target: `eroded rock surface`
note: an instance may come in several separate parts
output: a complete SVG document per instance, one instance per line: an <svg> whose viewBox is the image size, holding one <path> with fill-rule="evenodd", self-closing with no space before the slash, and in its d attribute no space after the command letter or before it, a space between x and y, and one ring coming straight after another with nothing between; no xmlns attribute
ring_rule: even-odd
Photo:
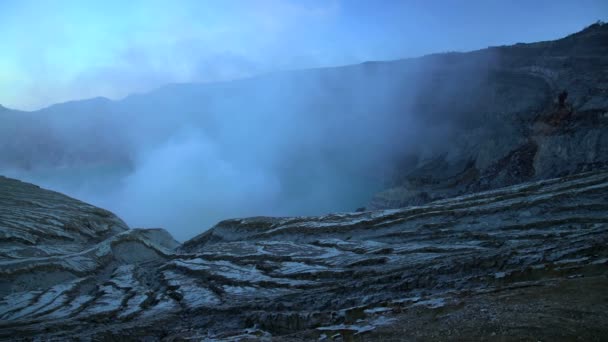
<svg viewBox="0 0 608 342"><path fill-rule="evenodd" d="M562 176L608 166L608 25L597 23L582 31L554 41L495 47L466 54L456 54L450 57L444 56L444 69L435 70L428 76L437 86L425 88L426 93L420 97L427 100L431 109L439 106L432 103L434 96L442 100L446 95L441 90L455 88L461 93L450 107L439 107L438 111L458 118L457 123L461 125L450 138L451 148L442 152L416 154L397 169L388 188L374 196L368 207L376 209L386 209L426 203L439 199L531 181ZM465 65L468 60L475 61L483 66L485 76L478 82L468 82ZM420 115L428 116L421 106L412 109ZM567 94L563 101L558 100L563 92ZM450 77L462 71L463 77Z"/></svg>
<svg viewBox="0 0 608 342"><path fill-rule="evenodd" d="M164 230L129 230L116 216L65 196L12 180L2 178L2 228L7 236L30 234L35 237L40 253L17 253L12 250L29 245L21 240L4 240L1 249L0 339L43 337L61 339L72 337L112 340L124 335L136 339L248 340L375 339L517 338L588 339L607 337L608 281L608 171L595 171L462 196L400 209L337 214L318 217L269 218L259 217L223 221L208 231L179 246ZM80 223L85 232L102 231L104 235L89 233L68 233L63 224ZM20 210L16 198L30 206L32 210ZM52 215L56 221L41 220ZM56 252L45 246L58 246ZM52 234L67 237L58 240Z"/></svg>

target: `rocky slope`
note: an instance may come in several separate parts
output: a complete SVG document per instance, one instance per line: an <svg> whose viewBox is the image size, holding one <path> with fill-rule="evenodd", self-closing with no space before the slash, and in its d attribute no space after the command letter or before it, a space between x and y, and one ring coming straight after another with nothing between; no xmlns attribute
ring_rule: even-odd
<svg viewBox="0 0 608 342"><path fill-rule="evenodd" d="M114 340L118 338L161 340L285 340L340 339L344 340L461 339L600 340L608 335L608 295L605 290L608 283L608 171L595 171L462 196L406 208L310 217L275 218L263 217L228 220L179 246L165 231L156 229L130 229L112 214L54 192L7 178L0 178L0 224L3 234L0 247L0 339L8 340L37 338L62 340L71 337L99 340Z"/></svg>
<svg viewBox="0 0 608 342"><path fill-rule="evenodd" d="M495 188L527 181L550 178L592 169L608 165L608 25L598 23L570 36L554 41L496 47L467 54L456 54L443 63L448 71L437 76L438 89L429 89L430 94L421 94L423 99L431 99L436 91L443 98L442 88L454 81L449 74L463 69L461 65L470 59L480 62L485 66L475 71L486 75L476 84L463 86L465 90L459 92L454 103L456 110L449 108L443 110L451 116L458 116L471 124L456 132L451 150L425 155L415 154L412 160L398 169L390 187L374 197L370 204L370 208L390 208L421 203L465 193Z"/></svg>

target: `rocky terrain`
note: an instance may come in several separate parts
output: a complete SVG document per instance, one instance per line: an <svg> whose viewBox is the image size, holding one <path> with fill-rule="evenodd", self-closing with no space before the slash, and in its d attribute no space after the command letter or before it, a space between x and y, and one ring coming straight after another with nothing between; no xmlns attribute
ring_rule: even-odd
<svg viewBox="0 0 608 342"><path fill-rule="evenodd" d="M281 341L443 339L601 340L607 337L608 283L608 171L595 171L462 196L399 209L336 214L318 217L267 218L263 217L227 220L181 245L162 229L130 229L113 214L60 194L9 178L0 178L0 297L0 338L4 340L76 338L98 340L134 339L163 340L274 340Z"/></svg>
<svg viewBox="0 0 608 342"><path fill-rule="evenodd" d="M451 97L454 108L438 108L449 116L456 116L465 126L455 132L454 145L450 150L423 155L415 154L410 161L398 168L388 189L373 197L369 208L391 208L423 203L460 194L495 188L527 181L566 175L608 165L608 25L598 23L570 36L554 41L496 47L470 53L439 56L445 69L434 73L440 96ZM442 88L451 89L448 84L455 82L453 75L468 70L462 65L471 60L477 60L483 67L474 71L486 75L476 82L456 91L457 96L441 93ZM419 96L423 99L432 99L438 93L437 88L430 88Z"/></svg>
<svg viewBox="0 0 608 342"><path fill-rule="evenodd" d="M179 341L446 340L602 341L608 337L608 24L599 23L560 40L489 48L468 53L449 53L391 62L371 62L354 66L273 74L247 80L208 85L174 85L119 101L99 99L56 105L38 112L19 112L0 107L0 169L23 175L54 173L93 179L104 178L94 191L122 183L137 167L137 154L171 139L184 121L213 138L228 160L243 147L234 142L235 135L262 142L251 155L280 167L273 175L290 189L279 200L303 206L313 200L305 190L315 182L351 204L362 204L372 177L387 184L365 208L352 212L306 217L255 217L222 221L209 229L201 223L196 236L180 244L164 229L132 229L113 213L39 186L0 176L0 340L150 340ZM277 147L276 141L259 137L274 131L284 132L293 146L276 160L264 151ZM248 103L247 112L267 115L260 120L237 115L247 125L245 132L226 125L222 117L243 112L240 103ZM375 125L365 118L380 112L395 125ZM321 133L313 136L329 148L320 152L306 131L313 128ZM350 170L319 181L325 169ZM159 113L175 113L175 123ZM260 84L274 91L259 94ZM377 158L346 158L352 154ZM336 131L366 134L337 135ZM284 118L286 108L296 115ZM258 162L246 157L244 164Z"/></svg>

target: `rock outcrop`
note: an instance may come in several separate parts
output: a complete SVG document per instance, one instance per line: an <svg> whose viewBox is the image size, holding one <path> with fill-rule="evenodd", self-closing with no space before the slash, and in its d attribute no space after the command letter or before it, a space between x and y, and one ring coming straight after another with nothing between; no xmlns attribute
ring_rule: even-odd
<svg viewBox="0 0 608 342"><path fill-rule="evenodd" d="M465 92L454 103L456 110L442 108L450 116L458 116L457 123L470 123L454 131L454 146L449 150L424 156L419 154L396 171L391 185L372 199L369 208L393 208L424 203L461 194L491 189L533 180L545 179L608 166L608 24L597 23L580 32L555 41L495 47L466 54L456 54L442 63L446 68L435 74L439 88L429 88L429 94L421 94L422 99L433 98L432 94L457 82L450 74L466 71L462 66L467 60L477 61L485 65L482 72L486 74L478 83L466 83L462 85ZM414 109L426 115L423 107Z"/></svg>
<svg viewBox="0 0 608 342"><path fill-rule="evenodd" d="M476 338L597 339L608 334L606 317L608 274L608 171L595 171L462 196L400 209L337 214L318 217L269 218L265 217L227 220L179 246L164 230L130 230L113 214L36 186L4 178L0 179L2 243L0 250L0 297L0 338L89 339L115 339L125 335L132 339L199 340L308 340L322 338L363 339L467 339Z"/></svg>

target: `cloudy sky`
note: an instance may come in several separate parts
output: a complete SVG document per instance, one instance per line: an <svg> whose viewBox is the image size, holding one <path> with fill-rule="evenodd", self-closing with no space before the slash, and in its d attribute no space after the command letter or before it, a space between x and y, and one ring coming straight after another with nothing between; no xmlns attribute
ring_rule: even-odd
<svg viewBox="0 0 608 342"><path fill-rule="evenodd" d="M134 92L146 91L170 82L208 82L234 79L277 70L330 66L417 56L435 52L472 50L488 46L555 39L576 31L600 19L606 19L608 1L604 0L515 0L509 1L487 0L472 1L442 0L417 1L409 0L138 0L73 1L48 0L1 0L0 8L0 104L16 109L33 110L58 102L98 96L120 98Z"/></svg>

